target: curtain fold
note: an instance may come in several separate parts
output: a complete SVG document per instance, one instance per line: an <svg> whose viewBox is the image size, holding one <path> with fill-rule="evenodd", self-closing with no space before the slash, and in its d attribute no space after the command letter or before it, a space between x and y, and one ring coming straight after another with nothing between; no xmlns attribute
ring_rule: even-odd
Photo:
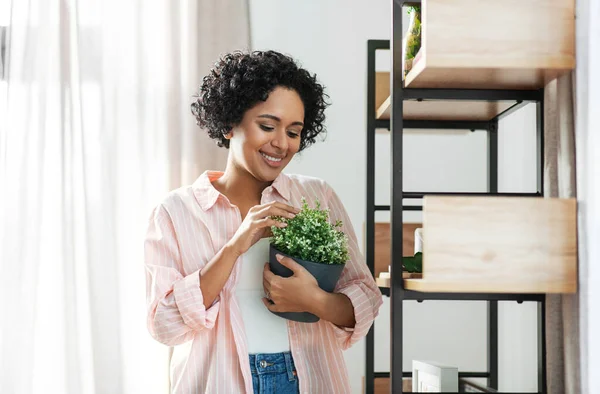
<svg viewBox="0 0 600 394"><path fill-rule="evenodd" d="M574 73L570 73L550 82L545 88L544 117L545 126L544 147L544 195L547 197L576 198L575 126ZM580 372L579 311L579 294L566 294L564 295L546 295L547 381L549 394L581 394Z"/></svg>
<svg viewBox="0 0 600 394"><path fill-rule="evenodd" d="M247 0L199 1L31 0L12 2L8 42L8 107L1 140L3 157L0 180L2 198L0 232L0 285L2 326L0 333L0 388L6 393L164 393L169 385L166 371L167 349L152 340L146 330L145 291L143 265L143 239L150 210L167 191L193 181L205 169L224 169L227 151L219 148L197 127L189 106L203 76L222 52L249 48Z"/></svg>

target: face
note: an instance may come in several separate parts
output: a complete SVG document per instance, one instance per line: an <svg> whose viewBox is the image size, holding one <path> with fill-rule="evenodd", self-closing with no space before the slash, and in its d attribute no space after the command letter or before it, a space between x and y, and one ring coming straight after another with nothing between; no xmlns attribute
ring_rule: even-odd
<svg viewBox="0 0 600 394"><path fill-rule="evenodd" d="M233 128L231 133L227 137L230 141L230 155L235 167L246 171L262 182L272 182L287 165L299 150L304 117L304 106L299 95L295 91L280 87L276 87L270 94L267 100L258 104L246 112L240 124Z"/></svg>

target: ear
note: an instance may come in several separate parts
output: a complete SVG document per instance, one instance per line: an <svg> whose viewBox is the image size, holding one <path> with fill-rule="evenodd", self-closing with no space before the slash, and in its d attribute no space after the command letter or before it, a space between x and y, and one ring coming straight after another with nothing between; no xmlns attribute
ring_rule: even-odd
<svg viewBox="0 0 600 394"><path fill-rule="evenodd" d="M233 133L231 130L226 133L223 133L223 137L228 140L232 139Z"/></svg>

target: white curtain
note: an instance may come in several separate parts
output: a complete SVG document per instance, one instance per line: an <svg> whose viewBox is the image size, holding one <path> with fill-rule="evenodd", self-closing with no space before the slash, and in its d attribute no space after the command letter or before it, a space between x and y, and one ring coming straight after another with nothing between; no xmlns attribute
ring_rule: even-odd
<svg viewBox="0 0 600 394"><path fill-rule="evenodd" d="M570 198L577 196L576 188L575 129L574 116L575 110L573 81L575 73L571 73L562 76L548 83L545 88L544 118L545 122L544 159L544 195L548 197ZM547 390L551 394L581 394L580 367L580 346L579 323L580 315L578 294L550 295L546 295Z"/></svg>
<svg viewBox="0 0 600 394"><path fill-rule="evenodd" d="M226 155L198 129L188 107L203 75L222 52L249 47L247 0L192 1L52 0L13 0L9 18L7 115L0 122L0 326L0 392L21 394L38 393L165 393L168 387L167 348L152 341L145 327L145 291L142 259L143 238L150 209L169 190L192 181L205 169L223 169Z"/></svg>

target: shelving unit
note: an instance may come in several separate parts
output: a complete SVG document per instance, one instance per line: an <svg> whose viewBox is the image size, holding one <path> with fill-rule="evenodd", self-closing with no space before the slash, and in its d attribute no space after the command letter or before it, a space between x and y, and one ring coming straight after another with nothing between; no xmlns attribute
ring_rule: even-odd
<svg viewBox="0 0 600 394"><path fill-rule="evenodd" d="M547 81L574 67L574 0L551 0L544 2L525 2L514 0L499 2L422 0L422 54L403 82L401 73L402 45L402 6L420 1L392 0L392 41L368 40L367 155L367 210L365 234L365 251L368 267L375 273L375 211L391 211L391 260L392 274L390 288L381 288L383 294L391 297L391 372L374 372L374 327L367 336L366 375L365 388L367 394L373 394L376 386L382 387L381 379L391 378L391 393L403 393L403 377L410 377L411 373L403 371L403 302L407 300L425 301L430 300L485 301L488 306L488 363L486 372L460 372L459 377L487 378L489 387L498 389L498 301L536 302L538 306L538 392L546 394L545 341L545 294L576 291L576 246L573 238L562 245L564 254L553 267L554 273L565 273L564 279L553 283L542 281L510 287L491 271L487 282L479 266L472 260L475 274L465 283L455 277L439 276L427 271L432 251L443 251L443 239L430 244L424 234L424 279L402 279L403 236L403 210L424 210L424 216L432 217L433 212L422 206L404 205L405 199L429 199L432 193L442 197L479 198L499 197L535 199L540 218L545 217L543 194L543 155L544 145L543 114L544 86ZM404 192L402 188L402 153L404 129L457 129L487 132L488 138L488 193L448 193ZM498 120L529 103L535 103L537 108L537 193L498 193ZM377 128L391 130L392 171L391 179L392 193L391 206L375 205L375 133ZM569 235L575 221L574 202L564 201L565 212L560 221L548 224ZM390 73L375 72L375 51L392 49L392 69ZM555 252L533 239L525 239L518 247L532 247L549 255ZM530 262L532 270L544 256L535 256ZM429 230L439 230L439 223L430 226ZM442 264L446 256L441 252L438 261ZM424 218L424 232L428 228Z"/></svg>

